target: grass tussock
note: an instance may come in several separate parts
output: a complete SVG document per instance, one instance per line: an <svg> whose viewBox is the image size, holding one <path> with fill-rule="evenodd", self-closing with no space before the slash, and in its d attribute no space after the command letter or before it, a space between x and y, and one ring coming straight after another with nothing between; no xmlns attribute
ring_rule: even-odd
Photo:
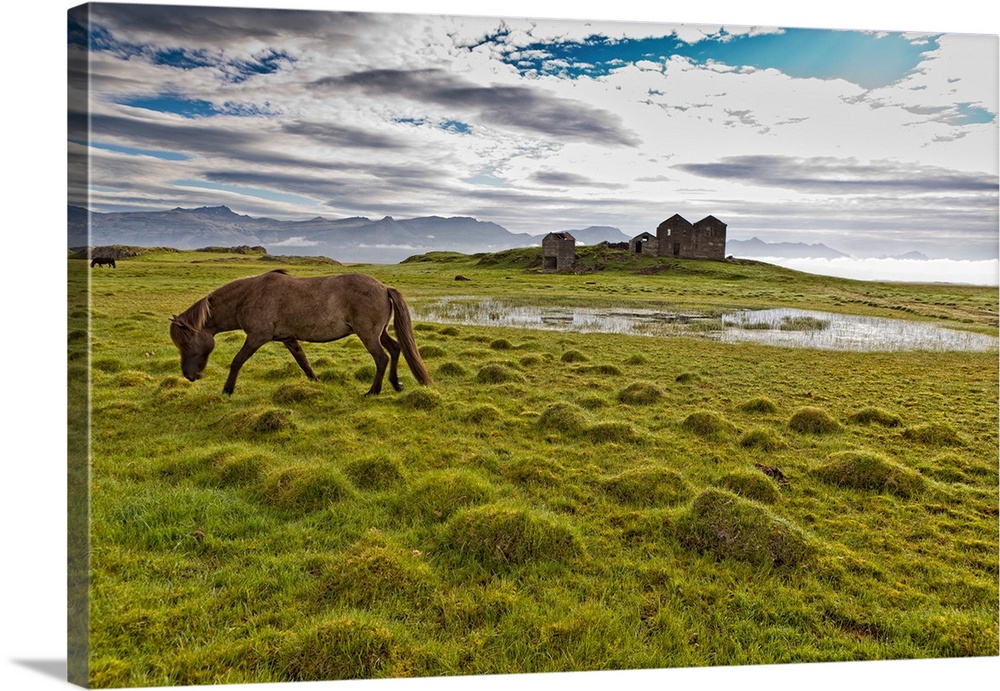
<svg viewBox="0 0 1000 691"><path fill-rule="evenodd" d="M400 405L415 410L434 410L442 405L442 398L441 394L434 390L426 388L417 388L403 394L398 400Z"/></svg>
<svg viewBox="0 0 1000 691"><path fill-rule="evenodd" d="M740 404L739 409L744 412L750 413L773 414L778 412L778 406L770 398L763 396L759 396L750 399Z"/></svg>
<svg viewBox="0 0 1000 691"><path fill-rule="evenodd" d="M121 373L118 378L118 386L125 388L140 387L155 381L153 377L145 372L134 370L128 370Z"/></svg>
<svg viewBox="0 0 1000 691"><path fill-rule="evenodd" d="M463 469L447 469L426 472L411 485L399 507L399 512L429 520L447 520L458 510L492 501L495 495L495 489L486 479L474 471Z"/></svg>
<svg viewBox="0 0 1000 691"><path fill-rule="evenodd" d="M562 485L565 475L565 468L556 462L541 458L518 459L508 467L507 472L510 478L522 485L540 487L554 487Z"/></svg>
<svg viewBox="0 0 1000 691"><path fill-rule="evenodd" d="M685 372L678 375L675 379L676 382L684 384L695 384L699 383L703 380L699 374L692 372Z"/></svg>
<svg viewBox="0 0 1000 691"><path fill-rule="evenodd" d="M560 361L564 363L576 363L587 362L590 358L579 350L572 349L564 352L560 357Z"/></svg>
<svg viewBox="0 0 1000 691"><path fill-rule="evenodd" d="M742 497L765 504L774 504L780 497L780 489L774 481L762 473L748 470L738 470L723 475L716 484L718 486Z"/></svg>
<svg viewBox="0 0 1000 691"><path fill-rule="evenodd" d="M583 431L584 436L594 442L619 443L641 443L647 438L629 423L618 421L605 421L588 426Z"/></svg>
<svg viewBox="0 0 1000 691"><path fill-rule="evenodd" d="M321 622L293 636L281 650L278 656L282 677L288 681L313 681L369 678L387 675L396 657L399 647L390 631L382 625L364 619L347 616L337 616Z"/></svg>
<svg viewBox="0 0 1000 691"><path fill-rule="evenodd" d="M327 465L290 465L273 472L264 479L263 489L267 502L278 508L309 512L321 510L332 504L354 495L349 481L334 467Z"/></svg>
<svg viewBox="0 0 1000 691"><path fill-rule="evenodd" d="M351 548L313 569L318 572L316 588L323 603L363 609L369 609L387 601L396 602L401 606L427 604L435 577L420 550L406 549L388 543L371 533Z"/></svg>
<svg viewBox="0 0 1000 691"><path fill-rule="evenodd" d="M215 426L228 436L246 436L257 437L273 435L284 432L290 432L295 429L295 425L291 418L291 411L275 408L249 408L234 411L224 415L216 421Z"/></svg>
<svg viewBox="0 0 1000 691"><path fill-rule="evenodd" d="M799 433L820 435L841 432L842 426L824 410L816 407L803 407L794 412L790 419L789 424L790 429Z"/></svg>
<svg viewBox="0 0 1000 691"><path fill-rule="evenodd" d="M501 384L513 382L521 382L524 380L523 376L512 368L499 364L494 363L482 367L478 372L476 378L479 383L486 384Z"/></svg>
<svg viewBox="0 0 1000 691"><path fill-rule="evenodd" d="M787 444L782 440L780 436L771 429L766 427L759 426L751 429L744 434L740 439L740 446L745 448L768 452L773 452L787 447Z"/></svg>
<svg viewBox="0 0 1000 691"><path fill-rule="evenodd" d="M567 434L578 434L586 427L587 417L584 411L579 407L570 403L557 403L546 408L539 417L537 425L541 430L552 431Z"/></svg>
<svg viewBox="0 0 1000 691"><path fill-rule="evenodd" d="M825 482L840 487L869 491L890 493L904 498L913 496L925 488L926 482L919 473L904 467L877 454L859 451L849 451L832 454L825 463L815 471L816 475Z"/></svg>
<svg viewBox="0 0 1000 691"><path fill-rule="evenodd" d="M446 361L439 366L436 371L437 375L443 378L460 378L468 375L468 371L462 364L452 361Z"/></svg>
<svg viewBox="0 0 1000 691"><path fill-rule="evenodd" d="M865 407L852 414L847 418L849 422L866 425L871 425L873 424L889 428L894 428L902 426L903 422L901 417L895 414L878 407Z"/></svg>
<svg viewBox="0 0 1000 691"><path fill-rule="evenodd" d="M635 382L620 391L618 395L618 400L623 403L630 405L648 405L658 402L663 396L663 392L655 385L645 382Z"/></svg>
<svg viewBox="0 0 1000 691"><path fill-rule="evenodd" d="M907 440L930 446L960 447L965 444L964 440L952 426L946 423L934 422L908 427L902 431L902 436Z"/></svg>
<svg viewBox="0 0 1000 691"><path fill-rule="evenodd" d="M728 435L736 432L736 426L717 413L709 411L696 411L687 416L681 423L682 428L701 437L712 438Z"/></svg>
<svg viewBox="0 0 1000 691"><path fill-rule="evenodd" d="M276 390L272 396L272 400L278 404L288 404L299 403L316 398L322 394L322 388L312 383L296 382L282 385Z"/></svg>
<svg viewBox="0 0 1000 691"><path fill-rule="evenodd" d="M694 501L689 511L678 518L676 526L677 534L682 544L697 551L714 555L717 559L734 559L762 567L798 566L811 558L816 550L799 527L773 513L767 508L726 491L712 488L703 491Z"/></svg>
<svg viewBox="0 0 1000 691"><path fill-rule="evenodd" d="M604 479L601 484L607 494L620 503L644 507L669 506L685 501L691 497L691 487L680 473L674 470L657 466L641 466L627 469L616 475Z"/></svg>
<svg viewBox="0 0 1000 691"><path fill-rule="evenodd" d="M447 354L443 347L433 344L427 344L422 346L418 349L422 359L430 359L442 357Z"/></svg>
<svg viewBox="0 0 1000 691"><path fill-rule="evenodd" d="M565 521L521 506L492 504L465 510L457 514L448 522L444 540L447 547L487 565L516 564L538 561L565 561L584 554L584 543L577 530Z"/></svg>
<svg viewBox="0 0 1000 691"><path fill-rule="evenodd" d="M348 462L344 469L354 486L363 489L374 489L378 490L391 488L403 482L405 476L402 465L397 459L382 456L358 459Z"/></svg>
<svg viewBox="0 0 1000 691"><path fill-rule="evenodd" d="M477 424L502 421L504 418L504 414L499 409L492 405L488 404L481 404L465 411L462 415L462 421Z"/></svg>

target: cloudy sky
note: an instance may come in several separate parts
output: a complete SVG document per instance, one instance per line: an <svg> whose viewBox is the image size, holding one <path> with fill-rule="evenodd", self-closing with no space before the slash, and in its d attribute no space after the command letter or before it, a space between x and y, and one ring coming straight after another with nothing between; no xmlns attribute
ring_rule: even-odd
<svg viewBox="0 0 1000 691"><path fill-rule="evenodd" d="M711 214L729 224L729 238L823 243L862 257L919 250L931 257L995 259L998 253L998 109L997 36L927 31L824 30L754 26L322 12L309 11L92 4L90 31L70 21L70 51L90 49L90 141L81 127L70 140L71 163L91 159L90 189L71 190L71 201L99 211L134 211L225 204L238 213L276 218L470 216L528 234L606 224L637 235L677 212L694 221Z"/></svg>

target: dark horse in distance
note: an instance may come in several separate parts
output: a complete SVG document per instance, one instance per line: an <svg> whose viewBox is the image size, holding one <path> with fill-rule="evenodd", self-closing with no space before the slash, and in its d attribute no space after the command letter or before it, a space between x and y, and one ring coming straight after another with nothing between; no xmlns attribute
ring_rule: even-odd
<svg viewBox="0 0 1000 691"><path fill-rule="evenodd" d="M113 268L116 268L116 263L114 257L94 257L91 262L90 267L109 265Z"/></svg>
<svg viewBox="0 0 1000 691"><path fill-rule="evenodd" d="M246 333L246 340L232 362L223 392L229 396L233 393L240 368L265 342L276 341L282 342L309 379L317 379L299 342L331 342L356 333L374 360L377 370L368 394L379 394L387 365L391 384L396 391L403 390L397 375L397 363L401 351L415 379L422 385L433 384L416 346L408 308L400 292L365 274L346 274L317 277L293 277L281 269L264 274L236 280L222 286L198 301L181 314L171 318L170 335L181 354L182 373L191 382L201 377L214 346L214 334L240 329ZM389 319L393 321L398 342L388 335Z"/></svg>

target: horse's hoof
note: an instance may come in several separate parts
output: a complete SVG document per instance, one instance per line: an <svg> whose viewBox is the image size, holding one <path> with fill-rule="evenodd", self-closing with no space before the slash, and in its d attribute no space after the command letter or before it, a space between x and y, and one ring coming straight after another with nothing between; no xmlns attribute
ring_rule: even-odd
<svg viewBox="0 0 1000 691"><path fill-rule="evenodd" d="M393 384L393 387L396 392L402 392L404 388L402 384L400 383L395 383L397 384Z"/></svg>

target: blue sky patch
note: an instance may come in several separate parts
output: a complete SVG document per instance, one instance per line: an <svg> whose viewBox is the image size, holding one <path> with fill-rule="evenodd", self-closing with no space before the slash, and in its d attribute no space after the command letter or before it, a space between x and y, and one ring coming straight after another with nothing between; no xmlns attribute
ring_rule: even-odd
<svg viewBox="0 0 1000 691"><path fill-rule="evenodd" d="M203 118L224 115L230 116L249 117L273 114L266 103L263 107L247 104L239 104L228 102L220 106L202 99L193 99L171 94L161 94L153 96L138 96L119 100L118 104L160 112L174 114L190 119Z"/></svg>
<svg viewBox="0 0 1000 691"><path fill-rule="evenodd" d="M635 39L613 39L600 35L593 35L582 41L540 42L525 46L518 52L507 54L504 59L523 74L534 73L576 78L584 76L599 77L626 64L634 64L641 61L663 62L675 55L687 58L699 65L714 61L735 67L772 68L796 78L843 79L866 88L876 88L896 82L914 69L922 61L922 54L938 47L937 39L933 37L914 42L897 33L878 34L865 32L812 29L788 29L776 34L734 35L724 32L695 43L686 43L673 35Z"/></svg>
<svg viewBox="0 0 1000 691"><path fill-rule="evenodd" d="M79 144L99 149L136 156L147 156L157 158L164 160L178 161L189 160L189 156L183 153L177 152L139 148L91 141L89 142L79 140L71 139L69 141Z"/></svg>
<svg viewBox="0 0 1000 691"><path fill-rule="evenodd" d="M441 123L440 128L445 131L462 134L467 134L471 133L472 127L466 123L456 120L446 120Z"/></svg>

